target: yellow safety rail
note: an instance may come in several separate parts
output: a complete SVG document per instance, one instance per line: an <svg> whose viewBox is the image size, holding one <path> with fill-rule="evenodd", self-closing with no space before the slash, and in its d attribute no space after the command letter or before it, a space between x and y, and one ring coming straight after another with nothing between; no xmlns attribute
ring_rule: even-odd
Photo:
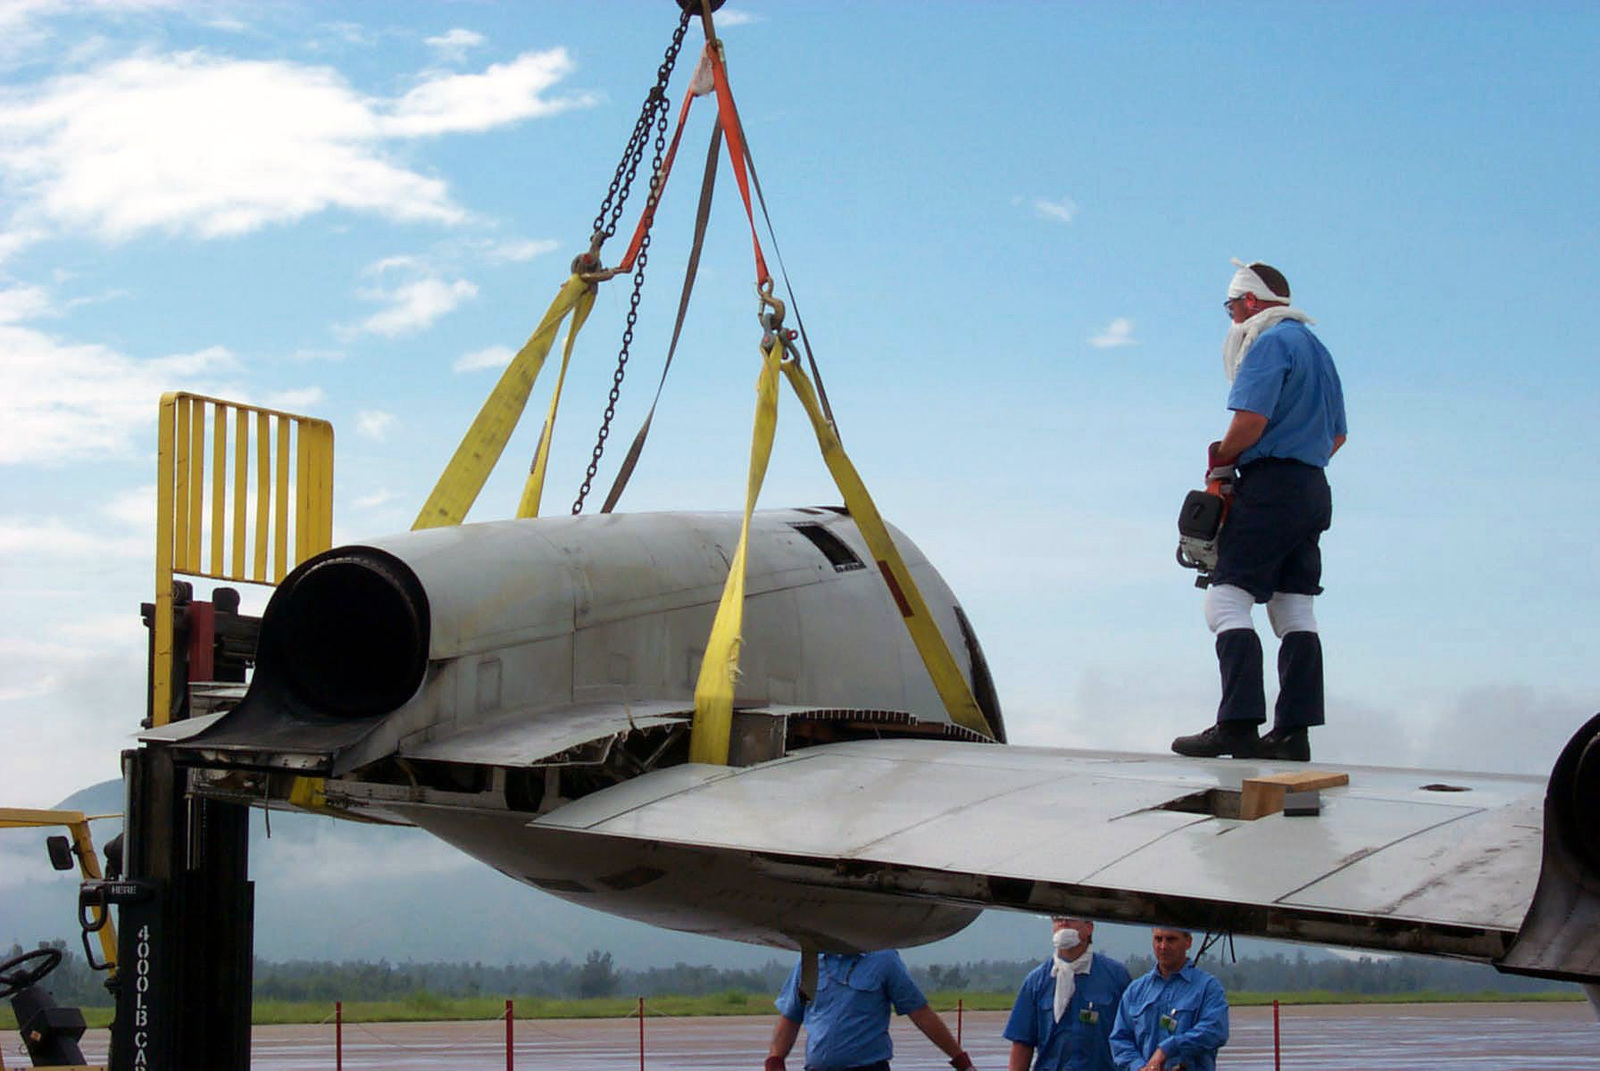
<svg viewBox="0 0 1600 1071"><path fill-rule="evenodd" d="M120 817L120 815L85 815L82 811L66 810L44 810L13 808L0 808L0 829L15 828L38 828L60 826L67 828L71 834L82 877L87 880L101 880L103 875L92 840L88 823L94 820ZM110 977L116 978L118 944L115 925L104 907L93 907L91 919L95 923L104 963L109 965Z"/></svg>
<svg viewBox="0 0 1600 1071"><path fill-rule="evenodd" d="M332 545L333 428L324 420L182 392L170 392L161 397L158 437L156 592L151 682L153 725L167 724L172 705L173 581L178 574L238 583L277 584L296 564Z"/></svg>
<svg viewBox="0 0 1600 1071"><path fill-rule="evenodd" d="M767 337L758 389L745 508L741 533L697 679L689 761L726 765L732 724L732 697L738 674L749 523L766 471L777 426L777 374L781 369L811 421L824 459L849 512L862 534L949 715L955 723L991 738L995 736L865 487L818 403L816 393L798 360L786 355L780 329Z"/></svg>
<svg viewBox="0 0 1600 1071"><path fill-rule="evenodd" d="M563 320L577 309L567 343L568 355L575 335L594 300L594 284L574 273L559 291L537 328L507 367L444 470L412 526L413 530L461 524L475 501L523 413L535 381L540 372ZM531 489L524 491L523 506L527 505ZM545 435L553 425L553 411ZM542 482L542 468L534 463Z"/></svg>

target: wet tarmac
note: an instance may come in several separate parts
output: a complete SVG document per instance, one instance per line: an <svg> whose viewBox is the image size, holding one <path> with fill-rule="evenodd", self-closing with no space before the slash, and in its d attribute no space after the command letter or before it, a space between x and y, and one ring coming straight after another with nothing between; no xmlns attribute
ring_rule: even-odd
<svg viewBox="0 0 1600 1071"><path fill-rule="evenodd" d="M1380 1068L1389 1071L1524 1071L1600 1067L1600 1027L1587 1003L1308 1006L1281 1009L1282 1068L1292 1071L1345 1071ZM345 1024L342 1067L348 1071L421 1071L446 1067L454 1071L501 1071L507 1067L504 1022ZM643 1067L648 1071L760 1068L773 1022L769 1017L684 1018L646 1016ZM638 1021L628 1020L518 1020L514 1025L513 1068L529 1071L630 1071L641 1067ZM335 1067L334 1026L259 1026L253 1035L253 1071L330 1071ZM1221 1051L1219 1069L1273 1069L1271 1007L1234 1009L1230 1044ZM1007 1015L1001 1011L964 1014L961 1038L980 1071L1005 1069L1010 1045L999 1036ZM902 1018L894 1020L895 1071L940 1071L948 1066L943 1056ZM105 1060L105 1031L92 1031L85 1039L85 1056L93 1063ZM13 1034L6 1039L5 1067L29 1066L15 1051L18 1041ZM798 1054L788 1064L799 1071Z"/></svg>

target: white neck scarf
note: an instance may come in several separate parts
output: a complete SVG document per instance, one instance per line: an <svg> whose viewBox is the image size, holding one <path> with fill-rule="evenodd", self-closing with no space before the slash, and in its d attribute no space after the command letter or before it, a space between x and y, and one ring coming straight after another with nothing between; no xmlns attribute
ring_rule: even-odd
<svg viewBox="0 0 1600 1071"><path fill-rule="evenodd" d="M1059 1022L1072 998L1075 988L1075 976L1089 973L1092 967L1093 953L1086 950L1075 960L1063 960L1059 955L1054 957L1051 972L1055 982L1055 990L1053 1003L1054 1021Z"/></svg>
<svg viewBox="0 0 1600 1071"><path fill-rule="evenodd" d="M1231 382L1235 379L1238 369L1249 349L1264 330L1286 319L1290 319L1309 324L1316 323L1306 313L1294 307L1282 305L1273 305L1266 308L1242 322L1231 325L1223 345L1223 365L1227 379Z"/></svg>

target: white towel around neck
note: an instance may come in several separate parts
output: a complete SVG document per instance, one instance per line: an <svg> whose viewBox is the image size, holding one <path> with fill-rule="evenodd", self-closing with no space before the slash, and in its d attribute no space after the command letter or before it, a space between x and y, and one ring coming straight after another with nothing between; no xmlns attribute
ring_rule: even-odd
<svg viewBox="0 0 1600 1071"><path fill-rule="evenodd" d="M1086 951L1075 960L1068 961L1054 956L1051 973L1055 980L1055 989L1053 1006L1054 1014L1054 1021L1059 1022L1072 998L1075 988L1075 979L1077 975L1089 973L1092 967L1093 952Z"/></svg>
<svg viewBox="0 0 1600 1071"><path fill-rule="evenodd" d="M1264 330L1286 319L1291 319L1310 325L1316 322L1300 309L1291 306L1272 305L1242 322L1234 324L1230 327L1223 345L1223 365L1227 379L1231 382L1235 379L1238 369L1249 349Z"/></svg>

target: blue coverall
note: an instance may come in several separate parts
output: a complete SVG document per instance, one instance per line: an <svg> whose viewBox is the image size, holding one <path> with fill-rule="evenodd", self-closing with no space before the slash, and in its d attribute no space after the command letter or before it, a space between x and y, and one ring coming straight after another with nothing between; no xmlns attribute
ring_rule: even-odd
<svg viewBox="0 0 1600 1071"><path fill-rule="evenodd" d="M1053 961L1049 959L1026 975L1003 1033L1005 1039L1034 1048L1033 1071L1110 1071L1114 1068L1109 1043L1119 1001L1132 979L1124 965L1099 953L1089 953L1094 959L1089 973L1077 977L1073 994L1059 1022L1054 1017L1055 980L1051 973Z"/></svg>
<svg viewBox="0 0 1600 1071"><path fill-rule="evenodd" d="M1179 1063L1184 1071L1214 1071L1217 1051L1229 1039L1228 1007L1222 986L1213 976L1190 964L1166 979L1156 969L1134 981L1123 994L1109 1042L1116 1067L1124 1071L1138 1071L1159 1047L1164 1051L1168 1069Z"/></svg>
<svg viewBox="0 0 1600 1071"><path fill-rule="evenodd" d="M782 1017L806 1026L805 1068L811 1069L839 1069L863 1067L890 1060L894 1050L889 1034L890 1011L905 1015L926 1005L928 1001L912 980L898 952L890 950L852 955L825 954L820 957L816 997L807 1004L799 998L799 963L795 966L774 1003Z"/></svg>

